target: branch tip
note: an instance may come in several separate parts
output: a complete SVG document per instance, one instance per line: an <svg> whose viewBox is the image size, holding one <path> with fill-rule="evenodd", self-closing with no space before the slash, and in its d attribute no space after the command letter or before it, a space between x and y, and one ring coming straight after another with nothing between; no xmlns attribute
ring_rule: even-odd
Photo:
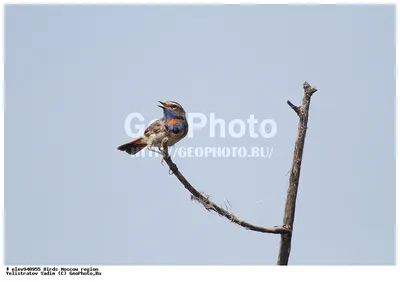
<svg viewBox="0 0 400 282"><path fill-rule="evenodd" d="M309 96L310 96L318 90L315 86L310 86L310 84L306 81L305 83L304 81L303 88L304 90L306 95Z"/></svg>

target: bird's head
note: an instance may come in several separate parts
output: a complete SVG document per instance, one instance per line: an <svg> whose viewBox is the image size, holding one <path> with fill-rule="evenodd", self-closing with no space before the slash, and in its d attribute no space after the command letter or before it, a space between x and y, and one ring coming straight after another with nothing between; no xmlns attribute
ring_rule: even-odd
<svg viewBox="0 0 400 282"><path fill-rule="evenodd" d="M173 101L162 102L160 101L158 102L162 105L157 105L162 108L164 112L164 117L166 118L181 117L185 118L186 117L186 113L182 106L178 103Z"/></svg>

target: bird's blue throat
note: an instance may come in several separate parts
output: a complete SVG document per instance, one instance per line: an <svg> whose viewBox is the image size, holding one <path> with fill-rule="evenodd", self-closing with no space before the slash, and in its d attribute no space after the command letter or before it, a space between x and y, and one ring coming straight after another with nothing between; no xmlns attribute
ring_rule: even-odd
<svg viewBox="0 0 400 282"><path fill-rule="evenodd" d="M177 115L176 112L170 109L166 108L163 109L164 113L164 125L167 131L171 133L175 133L176 134L182 132L184 129L184 125L182 121L183 119L183 117Z"/></svg>

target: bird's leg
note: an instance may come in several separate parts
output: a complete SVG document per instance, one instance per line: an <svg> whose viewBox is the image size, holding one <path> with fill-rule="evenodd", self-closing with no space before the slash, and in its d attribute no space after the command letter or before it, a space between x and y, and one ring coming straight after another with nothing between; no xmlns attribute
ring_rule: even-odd
<svg viewBox="0 0 400 282"><path fill-rule="evenodd" d="M153 149L152 148L152 144L149 144L147 147L148 150L156 153L160 154L162 153Z"/></svg>
<svg viewBox="0 0 400 282"><path fill-rule="evenodd" d="M168 157L168 148L167 144L168 138L166 137L164 137L159 148L160 152L162 153L163 157L161 161L162 165L163 164L164 158Z"/></svg>
<svg viewBox="0 0 400 282"><path fill-rule="evenodd" d="M159 148L159 149L162 153L163 155L168 156L168 149L167 144L168 138L166 137L164 137L161 142L161 144Z"/></svg>

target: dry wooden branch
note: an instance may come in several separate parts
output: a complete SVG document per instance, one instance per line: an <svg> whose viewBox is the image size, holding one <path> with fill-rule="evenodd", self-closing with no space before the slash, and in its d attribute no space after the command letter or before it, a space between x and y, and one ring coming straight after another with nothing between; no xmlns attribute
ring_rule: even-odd
<svg viewBox="0 0 400 282"><path fill-rule="evenodd" d="M310 101L312 96L318 89L310 86L306 81L303 85L304 91L304 95L302 105L296 106L288 100L288 105L294 110L299 117L298 133L294 152L292 168L290 174L289 187L287 193L283 223L283 227L268 227L256 226L249 223L238 218L234 214L212 202L207 195L201 193L192 186L181 173L176 165L172 160L168 152L168 148L166 145L166 138L162 143L160 150L163 156L163 160L168 164L170 170L191 194L191 198L199 202L209 211L213 211L233 222L249 230L266 233L281 234L281 239L278 260L278 265L287 265L290 256L292 233L295 214L296 201L299 182L302 158L308 120Z"/></svg>
<svg viewBox="0 0 400 282"><path fill-rule="evenodd" d="M289 187L287 193L287 197L283 222L283 226L293 231L293 226L295 215L296 200L299 182L302 159L304 144L306 135L309 111L310 101L313 93L317 92L317 88L310 86L306 81L303 85L304 93L303 101L301 106L295 106L288 100L288 105L296 112L299 117L298 133L294 151L293 162L289 182ZM290 256L292 233L281 234L281 240L277 265L287 265Z"/></svg>
<svg viewBox="0 0 400 282"><path fill-rule="evenodd" d="M191 194L193 199L197 201L203 205L208 211L213 211L222 216L226 218L232 222L241 226L249 230L265 233L282 234L290 233L291 232L288 228L282 227L268 227L256 226L238 218L234 214L212 202L207 195L204 195L195 189L186 179L181 173L176 165L172 160L168 152L168 148L165 143L163 144L160 149L163 155L163 159L167 164L172 172L183 185Z"/></svg>

